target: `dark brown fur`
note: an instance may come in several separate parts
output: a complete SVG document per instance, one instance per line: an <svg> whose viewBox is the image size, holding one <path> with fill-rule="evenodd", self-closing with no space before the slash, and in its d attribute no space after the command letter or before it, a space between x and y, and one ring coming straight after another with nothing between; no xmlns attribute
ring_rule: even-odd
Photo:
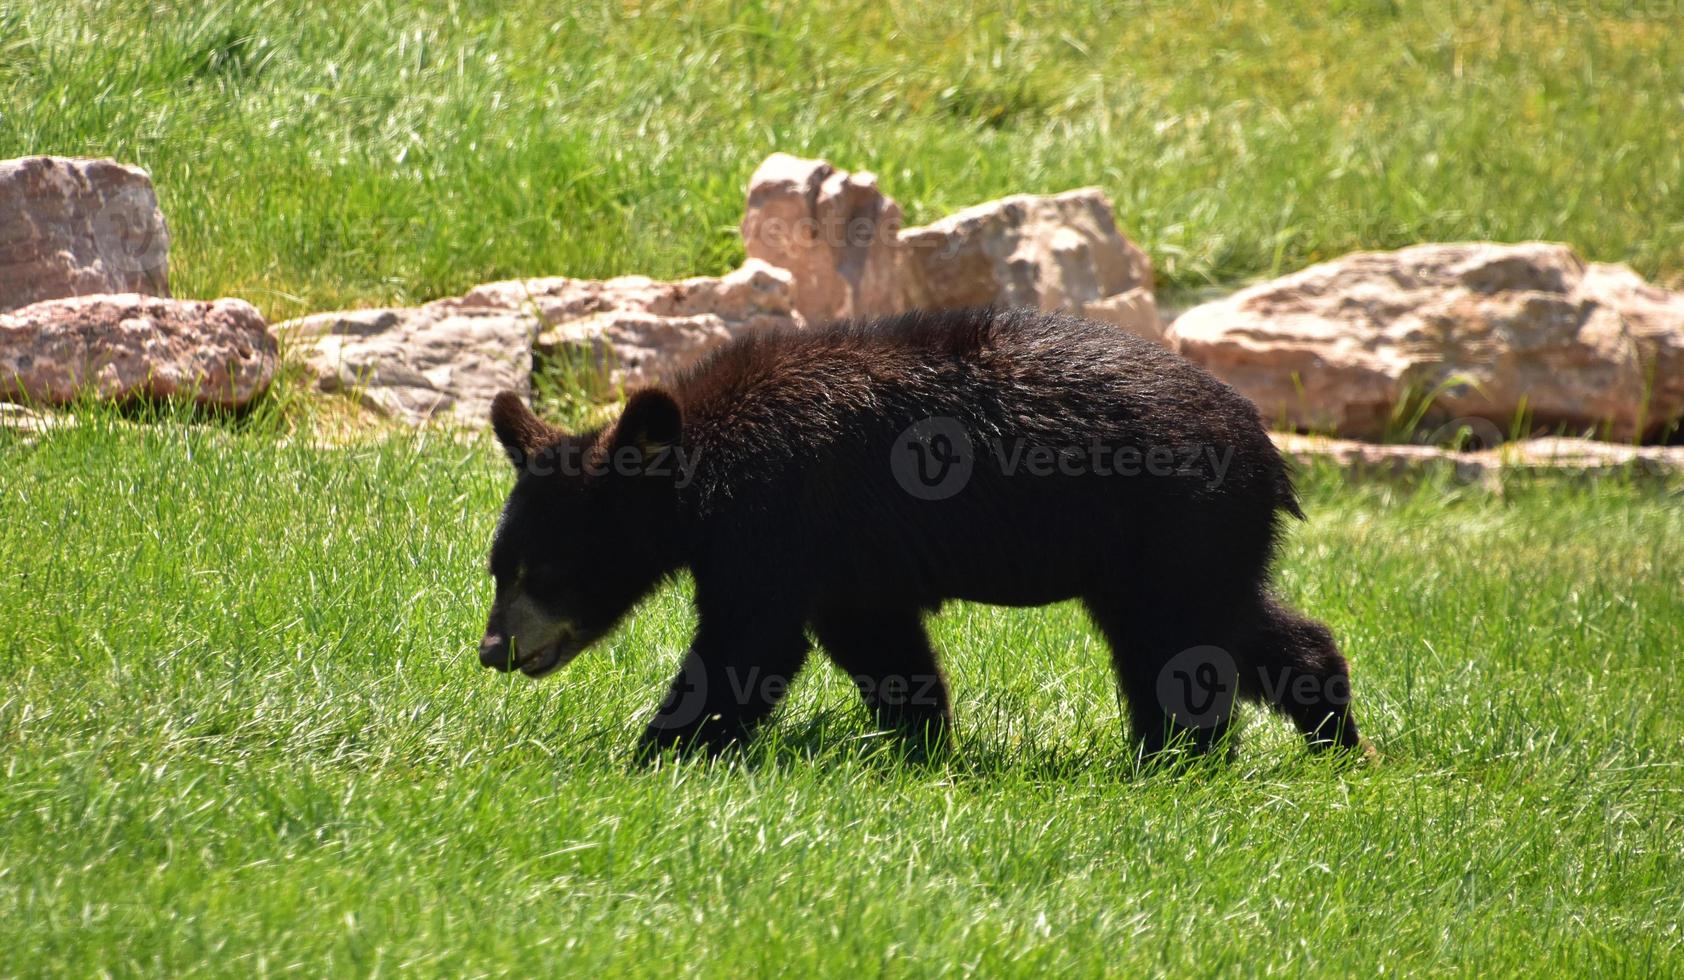
<svg viewBox="0 0 1684 980"><path fill-rule="evenodd" d="M771 711L809 653L807 631L856 682L882 722L929 734L951 722L950 697L921 618L951 598L1022 607L1080 598L1107 639L1143 747L1151 753L1178 739L1206 749L1229 718L1192 726L1160 696L1166 664L1189 648L1213 646L1232 658L1239 694L1280 707L1316 746L1358 744L1348 705L1347 667L1327 630L1271 599L1267 581L1281 514L1299 514L1286 470L1249 401L1175 354L1106 326L1057 313L968 311L923 313L801 331L755 332L724 346L665 386L635 393L618 423L601 432L567 435L542 425L511 395L498 398L493 425L521 473L491 555L499 590L481 660L507 670L513 661L500 613L521 590L570 629L564 652L534 661L529 673L552 669L610 627L660 580L684 568L693 573L699 624L692 648L644 739L654 749L680 743L717 747L751 732ZM914 493L891 461L907 428L931 418L951 420L973 449L969 482L940 500ZM1176 473L1007 472L1011 451L1091 446L1141 453L1202 447L1229 465ZM541 474L556 459L611 460L617 452L639 463L630 472ZM694 463L688 478L651 463L677 451Z"/></svg>

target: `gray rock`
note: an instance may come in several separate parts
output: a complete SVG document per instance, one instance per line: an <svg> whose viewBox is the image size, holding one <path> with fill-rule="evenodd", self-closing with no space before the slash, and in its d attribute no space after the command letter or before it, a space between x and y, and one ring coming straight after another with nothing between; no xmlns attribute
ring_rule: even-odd
<svg viewBox="0 0 1684 980"><path fill-rule="evenodd" d="M493 397L504 388L527 393L538 319L517 311L457 306L447 300L415 308L371 309L319 314L277 325L275 333L293 350L300 352L320 391L348 394L380 413L412 423L447 417L471 426L484 423Z"/></svg>
<svg viewBox="0 0 1684 980"><path fill-rule="evenodd" d="M610 385L637 385L684 366L709 349L744 331L804 323L793 310L790 274L752 260L728 275L664 282L636 275L596 281L556 277L486 283L463 295L414 308L365 310L320 314L282 324L275 329L301 354L323 390L352 393L379 411L413 423L444 416L474 427L485 423L491 399L503 388L527 393L534 357L578 359Z"/></svg>
<svg viewBox="0 0 1684 980"><path fill-rule="evenodd" d="M540 279L513 284L541 314L545 327L537 343L543 357L585 357L610 384L633 387L687 366L707 351L744 332L768 328L805 326L805 320L794 308L793 276L786 271L753 259L724 277L699 277L669 282L634 275L607 280ZM464 300L483 299L500 286L511 301L508 284L493 284L473 290Z"/></svg>
<svg viewBox="0 0 1684 980"><path fill-rule="evenodd" d="M1635 446L1576 438L1546 437L1508 442L1494 447L1462 451L1432 445L1386 444L1277 432L1270 435L1280 452L1306 465L1320 459L1348 469L1398 475L1416 473L1437 465L1449 465L1460 482L1499 485L1502 474L1519 471L1550 472L1584 475L1627 473L1666 478L1684 474L1684 446Z"/></svg>

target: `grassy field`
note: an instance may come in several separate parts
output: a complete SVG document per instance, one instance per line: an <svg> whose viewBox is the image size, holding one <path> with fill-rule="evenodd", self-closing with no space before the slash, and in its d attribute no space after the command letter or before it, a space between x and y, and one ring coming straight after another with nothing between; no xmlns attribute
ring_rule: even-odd
<svg viewBox="0 0 1684 980"><path fill-rule="evenodd" d="M1099 184L1114 198L1123 227L1152 254L1169 295L1299 267L1352 249L1469 238L1562 240L1676 285L1684 276L1684 3L1617 0L1365 0L994 3L976 6L847 0L837 3L559 3L530 0L209 3L181 0L0 0L0 158L32 153L107 154L150 167L175 235L173 270L180 295L242 295L273 316L450 294L478 281L518 275L715 274L738 262L742 192L751 170L773 149L827 157L843 167L874 169L916 222L1002 194Z"/></svg>
<svg viewBox="0 0 1684 980"><path fill-rule="evenodd" d="M1309 524L1294 527L1280 570L1284 595L1333 627L1354 663L1359 719L1387 758L1375 768L1312 759L1277 719L1250 716L1238 757L1174 775L1135 770L1102 650L1079 611L951 606L933 623L958 695L960 744L949 759L914 763L871 729L846 677L815 663L761 741L738 758L644 769L629 754L693 626L684 583L659 594L603 646L542 685L482 670L473 653L490 597L484 553L510 475L489 440L386 431L351 420L351 444L323 449L309 437L346 416L287 383L243 420L76 413L77 424L34 438L0 427L0 975L543 975L599 969L641 975L1603 974L1684 975L1684 486L1650 479L1512 479L1499 493L1430 476L1410 483L1359 482L1328 469L1302 474ZM1169 300L1361 248L1460 238L1559 239L1677 286L1684 272L1684 3L1547 0L991 4L966 10L900 2L584 4L375 0L360 4L0 0L0 155L108 154L150 167L173 231L176 293L247 297L272 316L433 297L499 276L719 273L742 258L736 230L748 173L779 148L875 171L916 222L1005 193L1100 184L1156 263ZM573 417L593 410L572 392L548 392Z"/></svg>
<svg viewBox="0 0 1684 980"><path fill-rule="evenodd" d="M1512 483L1502 495L1443 484L1359 484L1320 470L1302 478L1312 523L1295 528L1283 562L1282 591L1334 627L1354 662L1361 718L1388 758L1379 768L1344 769L1307 756L1282 722L1253 715L1237 759L1173 776L1133 772L1101 649L1078 611L952 607L934 621L955 680L962 744L947 762L911 764L874 735L845 678L828 666L809 671L760 744L735 762L639 769L629 749L688 636L685 587L660 594L603 647L541 685L481 669L472 653L490 593L483 556L508 474L490 443L408 436L331 451L277 441L260 427L133 425L92 417L29 445L0 429L0 760L1 974L544 974L605 968L647 976L1195 973L1592 973L1648 977L1684 972L1684 677L1684 512L1677 489L1636 481Z"/></svg>

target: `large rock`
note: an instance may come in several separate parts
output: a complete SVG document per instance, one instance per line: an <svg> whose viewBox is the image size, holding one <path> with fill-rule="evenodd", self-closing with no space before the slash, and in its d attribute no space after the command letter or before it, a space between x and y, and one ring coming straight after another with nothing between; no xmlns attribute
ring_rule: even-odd
<svg viewBox="0 0 1684 980"><path fill-rule="evenodd" d="M637 385L684 366L709 349L744 331L804 323L793 308L790 274L752 260L728 275L663 282L635 275L602 281L556 277L496 282L478 286L461 297L440 300L415 308L366 310L314 315L276 327L301 352L323 390L353 393L372 408L413 423L444 415L472 425L484 424L492 397L503 388L527 393L536 345L539 358L564 359L588 369L610 384Z"/></svg>
<svg viewBox="0 0 1684 980"><path fill-rule="evenodd" d="M41 300L93 294L139 293L168 297L168 254L170 238L149 177L143 169L100 159L78 159L40 156L0 161L0 311L15 309Z"/></svg>
<svg viewBox="0 0 1684 980"><path fill-rule="evenodd" d="M794 309L812 324L847 317L869 317L897 312L906 308L900 261L901 209L878 189L874 174L840 171L827 162L774 153L752 175L741 229L747 256L790 271L794 280Z"/></svg>
<svg viewBox="0 0 1684 980"><path fill-rule="evenodd" d="M1451 417L1484 419L1505 430L1524 411L1535 429L1587 430L1619 440L1653 435L1684 414L1684 295L1649 286L1626 267L1586 263L1563 244L1429 244L1387 253L1357 253L1190 310L1174 322L1171 344L1253 399L1268 422L1362 438L1379 438L1431 396L1424 421L1431 426Z"/></svg>
<svg viewBox="0 0 1684 980"><path fill-rule="evenodd" d="M533 345L539 321L531 314L499 309L464 307L449 299L414 308L370 309L320 314L280 324L275 331L293 350L300 351L320 390L348 394L378 412L412 423L449 417L474 426L486 420L492 398L503 389L528 392Z"/></svg>
<svg viewBox="0 0 1684 980"><path fill-rule="evenodd" d="M879 190L874 175L839 170L829 163L777 153L767 158L751 178L742 232L748 256L787 270L794 276L795 308L810 322L890 314L916 308L945 309L994 305L1070 310L1161 342L1164 337L1152 291L1152 270L1147 256L1117 230L1110 201L1095 187L1047 196L1017 195L971 207L926 226L903 230L900 206Z"/></svg>
<svg viewBox="0 0 1684 980"><path fill-rule="evenodd" d="M258 311L240 299L220 299L212 302L169 299L130 293L48 300L0 315L0 398L61 406L87 394L106 400L185 397L203 404L230 407L242 406L263 392L273 379L277 364L277 347Z"/></svg>
<svg viewBox="0 0 1684 980"><path fill-rule="evenodd" d="M1157 341L1163 339L1152 291L1152 267L1146 254L1118 231L1110 201L1098 188L1085 188L1048 196L1017 195L970 207L926 226L904 230L899 237L905 251L907 302L911 307L954 308L991 305L1069 310L1114 324Z"/></svg>
<svg viewBox="0 0 1684 980"><path fill-rule="evenodd" d="M583 280L557 277L493 283L477 287L462 298L462 303L534 311L544 323L537 345L543 358L583 360L613 385L636 386L686 366L705 352L743 332L778 327L802 327L806 321L794 309L794 280L789 272L752 259L724 277L695 277L677 281L658 281L639 275L604 280Z"/></svg>

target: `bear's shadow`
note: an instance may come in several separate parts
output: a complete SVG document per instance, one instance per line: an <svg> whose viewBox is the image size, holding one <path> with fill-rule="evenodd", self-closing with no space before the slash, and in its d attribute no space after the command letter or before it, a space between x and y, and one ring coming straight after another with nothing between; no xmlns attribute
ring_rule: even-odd
<svg viewBox="0 0 1684 980"><path fill-rule="evenodd" d="M930 747L898 732L873 729L863 710L824 709L796 717L782 717L767 726L753 741L730 746L711 756L701 752L644 757L630 751L626 764L629 771L651 770L675 763L768 772L798 769L817 772L862 771L886 780L905 778L909 772L956 781L987 783L1005 777L1015 781L1062 782L1085 779L1120 783L1133 782L1169 772L1184 775L1196 770L1229 771L1237 764L1224 752L1202 757L1174 756L1143 763L1130 750L1127 738L1119 731L1092 732L1080 737L1044 741L999 730L959 731L953 741Z"/></svg>

